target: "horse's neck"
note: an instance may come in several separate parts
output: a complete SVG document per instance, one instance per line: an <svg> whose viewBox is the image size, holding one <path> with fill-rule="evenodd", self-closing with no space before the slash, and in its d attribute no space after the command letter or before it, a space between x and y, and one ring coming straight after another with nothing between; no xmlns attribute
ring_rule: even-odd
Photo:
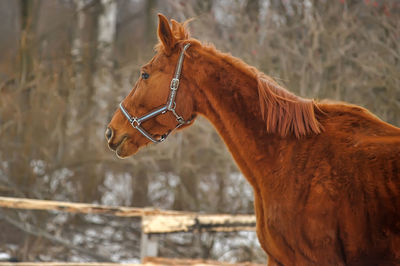
<svg viewBox="0 0 400 266"><path fill-rule="evenodd" d="M197 104L198 112L208 118L218 131L227 145L235 160L253 187L257 184L257 177L263 174L256 172L262 170L256 166L262 163L266 168L277 151L275 137L266 133L266 125L262 118L259 104L259 100L257 88L257 82L254 76L251 72L247 73L234 65L222 60L215 62L219 58L205 56L197 63L206 65L199 75L207 77L197 84Z"/></svg>

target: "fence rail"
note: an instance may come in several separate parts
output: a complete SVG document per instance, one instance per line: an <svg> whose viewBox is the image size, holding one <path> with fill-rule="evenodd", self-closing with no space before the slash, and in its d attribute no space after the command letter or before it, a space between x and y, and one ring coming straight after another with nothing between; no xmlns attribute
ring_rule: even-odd
<svg viewBox="0 0 400 266"><path fill-rule="evenodd" d="M80 203L76 203L57 201L42 200L21 198L4 197L0 197L0 207L6 208L19 209L42 210L75 213L96 214L100 214L124 217L141 217L151 215L160 215L169 216L187 214L192 214L187 212L172 211L168 211L151 208L138 208L132 207L112 206L112 207L103 205Z"/></svg>
<svg viewBox="0 0 400 266"><path fill-rule="evenodd" d="M221 232L246 231L254 231L255 229L256 220L254 215L238 215L216 214L198 214L194 215L163 216L162 215L152 216L146 216L142 218L142 231L147 234L162 233L185 232L202 232L206 231Z"/></svg>
<svg viewBox="0 0 400 266"><path fill-rule="evenodd" d="M85 262L78 263L74 262L20 262L16 263L10 262L0 262L0 266L142 266L162 266L160 265L169 266L185 266L189 265L204 266L223 266L221 265L230 266L260 266L265 264L259 264L247 262L237 263L231 263L215 261L211 260L195 259L181 259L153 257L146 257L141 264L127 264L107 263Z"/></svg>

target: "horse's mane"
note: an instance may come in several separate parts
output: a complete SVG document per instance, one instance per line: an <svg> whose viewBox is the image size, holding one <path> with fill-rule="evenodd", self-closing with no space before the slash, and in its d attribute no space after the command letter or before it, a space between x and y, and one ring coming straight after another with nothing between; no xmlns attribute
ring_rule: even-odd
<svg viewBox="0 0 400 266"><path fill-rule="evenodd" d="M195 39L190 39L190 34L187 27L190 20L183 23L179 23L172 19L172 31L177 41L177 46L182 47L184 43L189 42L196 46L200 46L215 54L220 55L224 61L226 61L235 66L243 72L251 75L257 80L258 92L261 113L262 117L266 123L267 132L277 134L283 137L293 134L298 138L314 133L318 135L321 131L321 126L316 117L315 112L318 108L316 104L313 100L302 98L293 94L280 85L270 77L245 63L241 60L230 55L219 52L213 45L204 44ZM160 41L154 48L159 52L163 50L163 46Z"/></svg>
<svg viewBox="0 0 400 266"><path fill-rule="evenodd" d="M267 131L271 133L276 133L282 136L286 136L291 133L295 135L298 138L313 133L317 134L321 132L321 127L315 115L316 104L313 100L305 99L297 96L288 91L284 88L277 84L274 80L263 73L259 72L257 75L257 79L259 99L262 117L266 122Z"/></svg>

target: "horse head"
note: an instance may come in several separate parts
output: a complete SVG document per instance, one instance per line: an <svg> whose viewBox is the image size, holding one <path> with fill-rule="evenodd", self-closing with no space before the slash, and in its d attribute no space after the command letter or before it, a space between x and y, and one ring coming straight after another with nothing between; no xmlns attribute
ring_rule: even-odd
<svg viewBox="0 0 400 266"><path fill-rule="evenodd" d="M116 152L119 157L124 158L136 153L139 148L153 142L161 142L175 129L180 129L192 123L195 116L194 106L189 87L189 77L194 74L189 73L183 63L186 52L190 45L189 40L189 35L185 28L186 23L181 24L171 19L172 28L165 16L159 14L158 36L159 42L156 46L156 54L148 63L141 67L141 74L128 96L121 102L120 107L115 113L105 132L109 147Z"/></svg>

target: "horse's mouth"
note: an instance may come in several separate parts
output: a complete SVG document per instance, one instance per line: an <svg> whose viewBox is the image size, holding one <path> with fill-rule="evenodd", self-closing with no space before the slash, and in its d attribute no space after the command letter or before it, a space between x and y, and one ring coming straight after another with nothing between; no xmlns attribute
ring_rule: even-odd
<svg viewBox="0 0 400 266"><path fill-rule="evenodd" d="M128 136L125 136L120 142L114 151L119 159L124 159L134 154L138 151L139 147L134 143L132 142Z"/></svg>
<svg viewBox="0 0 400 266"><path fill-rule="evenodd" d="M124 158L124 156L122 156L123 150L123 146L126 141L128 138L126 135L118 144L116 147L116 149L114 150L116 154L119 158Z"/></svg>
<svg viewBox="0 0 400 266"><path fill-rule="evenodd" d="M120 140L119 142L113 143L108 143L109 148L114 152L115 152L118 158L123 159L128 157L134 154L138 151L140 147L145 146L148 144L153 143L151 142L144 143L141 145L136 144L138 143L133 142L130 136L126 135L124 135ZM169 131L164 134L160 135L161 134L156 134L152 136L157 140L164 139L173 131L171 130L167 130Z"/></svg>
<svg viewBox="0 0 400 266"><path fill-rule="evenodd" d="M120 148L118 148L115 152L118 158L120 159L124 159L128 157L128 155L125 155L124 150Z"/></svg>
<svg viewBox="0 0 400 266"><path fill-rule="evenodd" d="M128 136L123 136L120 140L120 141L114 143L110 141L108 142L108 146L111 150L115 152L115 150L116 152L118 148L121 147L122 144L126 141L127 137Z"/></svg>

